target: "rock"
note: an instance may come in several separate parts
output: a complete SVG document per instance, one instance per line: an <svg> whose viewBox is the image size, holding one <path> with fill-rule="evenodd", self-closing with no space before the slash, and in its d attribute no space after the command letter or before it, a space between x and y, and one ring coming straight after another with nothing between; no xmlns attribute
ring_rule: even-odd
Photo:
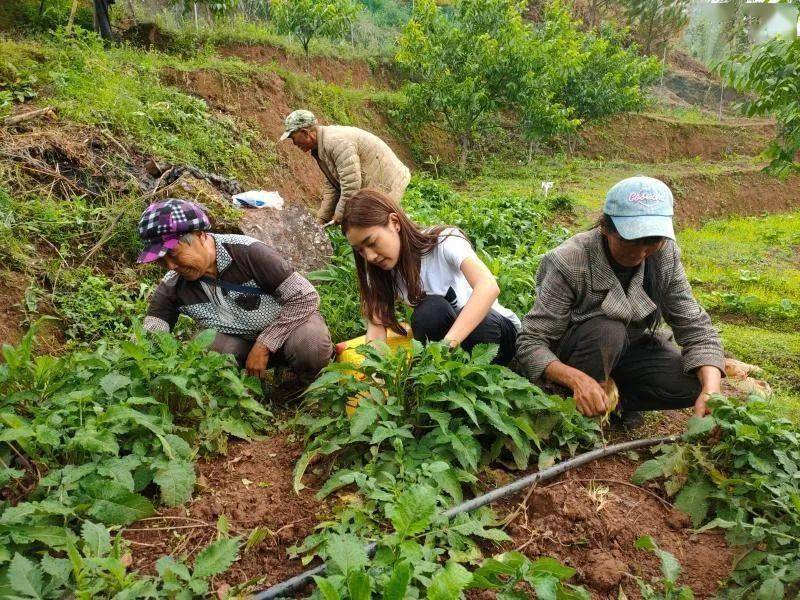
<svg viewBox="0 0 800 600"><path fill-rule="evenodd" d="M604 592L608 592L619 584L625 574L628 570L626 565L612 555L606 552L597 552L584 567L584 578L589 585L599 591Z"/></svg>
<svg viewBox="0 0 800 600"><path fill-rule="evenodd" d="M262 241L277 250L301 273L305 273L322 268L328 264L333 251L329 238L306 207L299 202L287 201L282 209L263 208L246 210L240 222L242 232Z"/></svg>
<svg viewBox="0 0 800 600"><path fill-rule="evenodd" d="M682 530L691 527L691 520L690 516L677 509L671 509L665 520L669 527L674 530Z"/></svg>

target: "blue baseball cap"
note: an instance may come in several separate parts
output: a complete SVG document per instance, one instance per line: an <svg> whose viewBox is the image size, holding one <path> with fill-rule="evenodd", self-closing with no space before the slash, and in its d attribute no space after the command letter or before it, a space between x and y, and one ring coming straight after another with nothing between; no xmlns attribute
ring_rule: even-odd
<svg viewBox="0 0 800 600"><path fill-rule="evenodd" d="M640 175L625 179L615 184L607 193L603 212L610 217L621 237L627 240L633 240L653 236L665 237L675 240L675 235L673 225L674 201L672 192L665 183L657 179Z"/></svg>

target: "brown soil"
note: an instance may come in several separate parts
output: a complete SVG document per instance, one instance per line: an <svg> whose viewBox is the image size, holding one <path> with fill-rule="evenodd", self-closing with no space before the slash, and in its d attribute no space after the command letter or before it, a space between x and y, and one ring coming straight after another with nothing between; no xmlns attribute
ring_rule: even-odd
<svg viewBox="0 0 800 600"><path fill-rule="evenodd" d="M526 501L522 495L503 502L495 508L506 516L516 515L505 529L514 541L504 546L504 550L519 549L533 559L543 556L551 556L578 570L576 581L590 588L594 599L617 599L620 586L629 598L641 598L634 577L641 577L647 580L660 578L659 560L651 553L634 549L634 543L641 535L651 535L662 548L673 553L683 566L679 584L691 586L697 598L714 598L718 585L727 579L732 563L732 553L720 533L693 534L687 516L672 508L656 488L638 488L630 483L630 477L638 464L623 456L614 456L570 472L558 480L533 491Z"/></svg>
<svg viewBox="0 0 800 600"><path fill-rule="evenodd" d="M646 163L668 162L686 158L700 157L706 160L719 160L731 155L756 156L763 150L775 133L775 125L769 122L750 121L716 124L690 124L652 115L636 114L623 114L586 128L582 133L576 154L592 158L614 159Z"/></svg>
<svg viewBox="0 0 800 600"><path fill-rule="evenodd" d="M275 65L299 73L306 73L319 79L344 87L370 87L382 89L388 87L390 75L390 66L381 64L377 66L377 72L364 60L348 60L339 58L311 56L308 63L303 55L290 54L283 48L274 46L237 44L217 49L219 54L225 57L234 56L251 63Z"/></svg>
<svg viewBox="0 0 800 600"><path fill-rule="evenodd" d="M263 441L231 444L228 455L213 461L199 460L198 493L189 504L178 508L161 510L158 518L138 522L124 532L124 537L132 542L134 568L153 573L156 559L164 554L192 556L216 537L216 522L223 514L230 523L230 534L248 536L255 527L268 528L269 532L265 540L250 550L240 553L240 559L222 576L215 579L215 587L225 583L233 585L255 578L264 578L259 585L268 586L282 581L306 569L298 559L290 560L287 556L287 549L303 540L328 513L327 506L315 500L311 490L304 490L298 495L292 489L292 469L302 450L300 445L289 441L281 434Z"/></svg>
<svg viewBox="0 0 800 600"><path fill-rule="evenodd" d="M24 292L29 282L23 274L17 272L3 271L0 275L0 297L4 298L0 306L0 347L4 344L17 344L25 333L22 327L23 312L21 308Z"/></svg>
<svg viewBox="0 0 800 600"><path fill-rule="evenodd" d="M800 176L792 176L782 180L757 170L732 172L722 175L683 175L676 177L665 176L664 180L671 188L675 196L675 218L681 227L695 227L710 219L723 218L735 215L748 216L791 211L800 207Z"/></svg>

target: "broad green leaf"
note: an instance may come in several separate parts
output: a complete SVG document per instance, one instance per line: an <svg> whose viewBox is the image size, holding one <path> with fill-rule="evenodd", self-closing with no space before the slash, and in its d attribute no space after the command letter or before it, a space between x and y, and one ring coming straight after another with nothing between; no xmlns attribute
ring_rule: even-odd
<svg viewBox="0 0 800 600"><path fill-rule="evenodd" d="M544 573L534 575L529 579L535 591L537 600L557 600L559 584L559 579L552 575Z"/></svg>
<svg viewBox="0 0 800 600"><path fill-rule="evenodd" d="M42 593L42 582L43 574L39 566L23 556L19 553L15 553L8 567L7 576L8 582L12 589L28 597L36 599L43 598Z"/></svg>
<svg viewBox="0 0 800 600"><path fill-rule="evenodd" d="M382 596L383 600L404 600L406 593L412 574L412 569L409 563L404 562L394 566L391 577L385 585Z"/></svg>
<svg viewBox="0 0 800 600"><path fill-rule="evenodd" d="M662 462L658 459L651 459L641 464L632 475L631 481L637 485L641 485L647 481L663 475L664 469Z"/></svg>
<svg viewBox="0 0 800 600"><path fill-rule="evenodd" d="M87 513L103 523L110 525L126 525L143 518L151 516L156 512L149 500L140 495L128 491L120 487L100 487L94 490L95 499Z"/></svg>
<svg viewBox="0 0 800 600"><path fill-rule="evenodd" d="M314 576L314 579L318 589L320 592L324 600L341 600L341 596L329 578L323 578Z"/></svg>
<svg viewBox="0 0 800 600"><path fill-rule="evenodd" d="M377 407L367 402L361 402L352 416L350 423L350 432L351 436L358 436L365 432L370 426L374 425L377 419Z"/></svg>
<svg viewBox="0 0 800 600"><path fill-rule="evenodd" d="M386 513L398 535L402 538L410 537L425 530L431 523L436 511L436 492L428 486L418 485L411 488L399 496L394 504L390 504L387 508Z"/></svg>
<svg viewBox="0 0 800 600"><path fill-rule="evenodd" d="M772 577L765 580L758 589L756 596L757 600L781 600L784 596L785 591L784 588L784 584L776 577Z"/></svg>
<svg viewBox="0 0 800 600"><path fill-rule="evenodd" d="M347 584L350 600L368 600L371 598L370 579L366 572L360 571L352 571L347 578Z"/></svg>
<svg viewBox="0 0 800 600"><path fill-rule="evenodd" d="M227 570L234 561L236 560L239 548L239 538L222 538L211 544L198 554L195 560L193 570L193 577L204 579L221 573Z"/></svg>
<svg viewBox="0 0 800 600"><path fill-rule="evenodd" d="M182 505L190 500L196 480L195 469L192 463L176 460L169 462L163 467L156 470L153 480L159 487L161 500L165 505L173 507Z"/></svg>
<svg viewBox="0 0 800 600"><path fill-rule="evenodd" d="M576 571L572 568L564 565L554 558L547 557L543 557L533 561L531 569L534 574L539 574L539 573L552 575L559 580L564 580L568 579L574 575Z"/></svg>
<svg viewBox="0 0 800 600"><path fill-rule="evenodd" d="M714 417L709 415L704 417L692 416L687 423L687 430L685 436L688 439L693 439L704 435L710 432L714 428L715 424Z"/></svg>
<svg viewBox="0 0 800 600"><path fill-rule="evenodd" d="M427 596L428 600L456 600L461 597L461 592L465 589L473 577L468 570L458 563L449 562L432 577L430 585L427 591Z"/></svg>
<svg viewBox="0 0 800 600"><path fill-rule="evenodd" d="M67 528L56 526L40 525L24 525L18 524L10 528L9 532L13 540L17 543L24 544L36 541L40 542L53 549L62 550L67 547L69 540L74 536Z"/></svg>
<svg viewBox="0 0 800 600"><path fill-rule="evenodd" d="M690 516L694 527L699 527L705 519L708 512L709 506L708 497L714 488L704 479L691 482L685 485L678 494L675 499L675 504L676 508Z"/></svg>
<svg viewBox="0 0 800 600"><path fill-rule="evenodd" d="M107 374L99 382L101 388L110 396L111 396L117 391L131 384L132 380L128 377L121 374L115 371Z"/></svg>
<svg viewBox="0 0 800 600"><path fill-rule="evenodd" d="M84 521L81 531L81 536L85 544L84 553L90 553L92 556L99 557L105 556L111 549L111 537L106 527L89 521Z"/></svg>
<svg viewBox="0 0 800 600"><path fill-rule="evenodd" d="M346 576L355 571L361 570L367 565L368 561L364 543L356 537L352 535L333 534L329 538L326 545L326 552L332 565L340 573Z"/></svg>

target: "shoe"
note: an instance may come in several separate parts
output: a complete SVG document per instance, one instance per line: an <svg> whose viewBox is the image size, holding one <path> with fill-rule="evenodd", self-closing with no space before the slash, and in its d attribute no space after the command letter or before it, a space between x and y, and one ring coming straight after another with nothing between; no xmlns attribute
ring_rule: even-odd
<svg viewBox="0 0 800 600"><path fill-rule="evenodd" d="M637 429L645 425L645 420L642 411L623 411L620 419L623 429L630 430Z"/></svg>

